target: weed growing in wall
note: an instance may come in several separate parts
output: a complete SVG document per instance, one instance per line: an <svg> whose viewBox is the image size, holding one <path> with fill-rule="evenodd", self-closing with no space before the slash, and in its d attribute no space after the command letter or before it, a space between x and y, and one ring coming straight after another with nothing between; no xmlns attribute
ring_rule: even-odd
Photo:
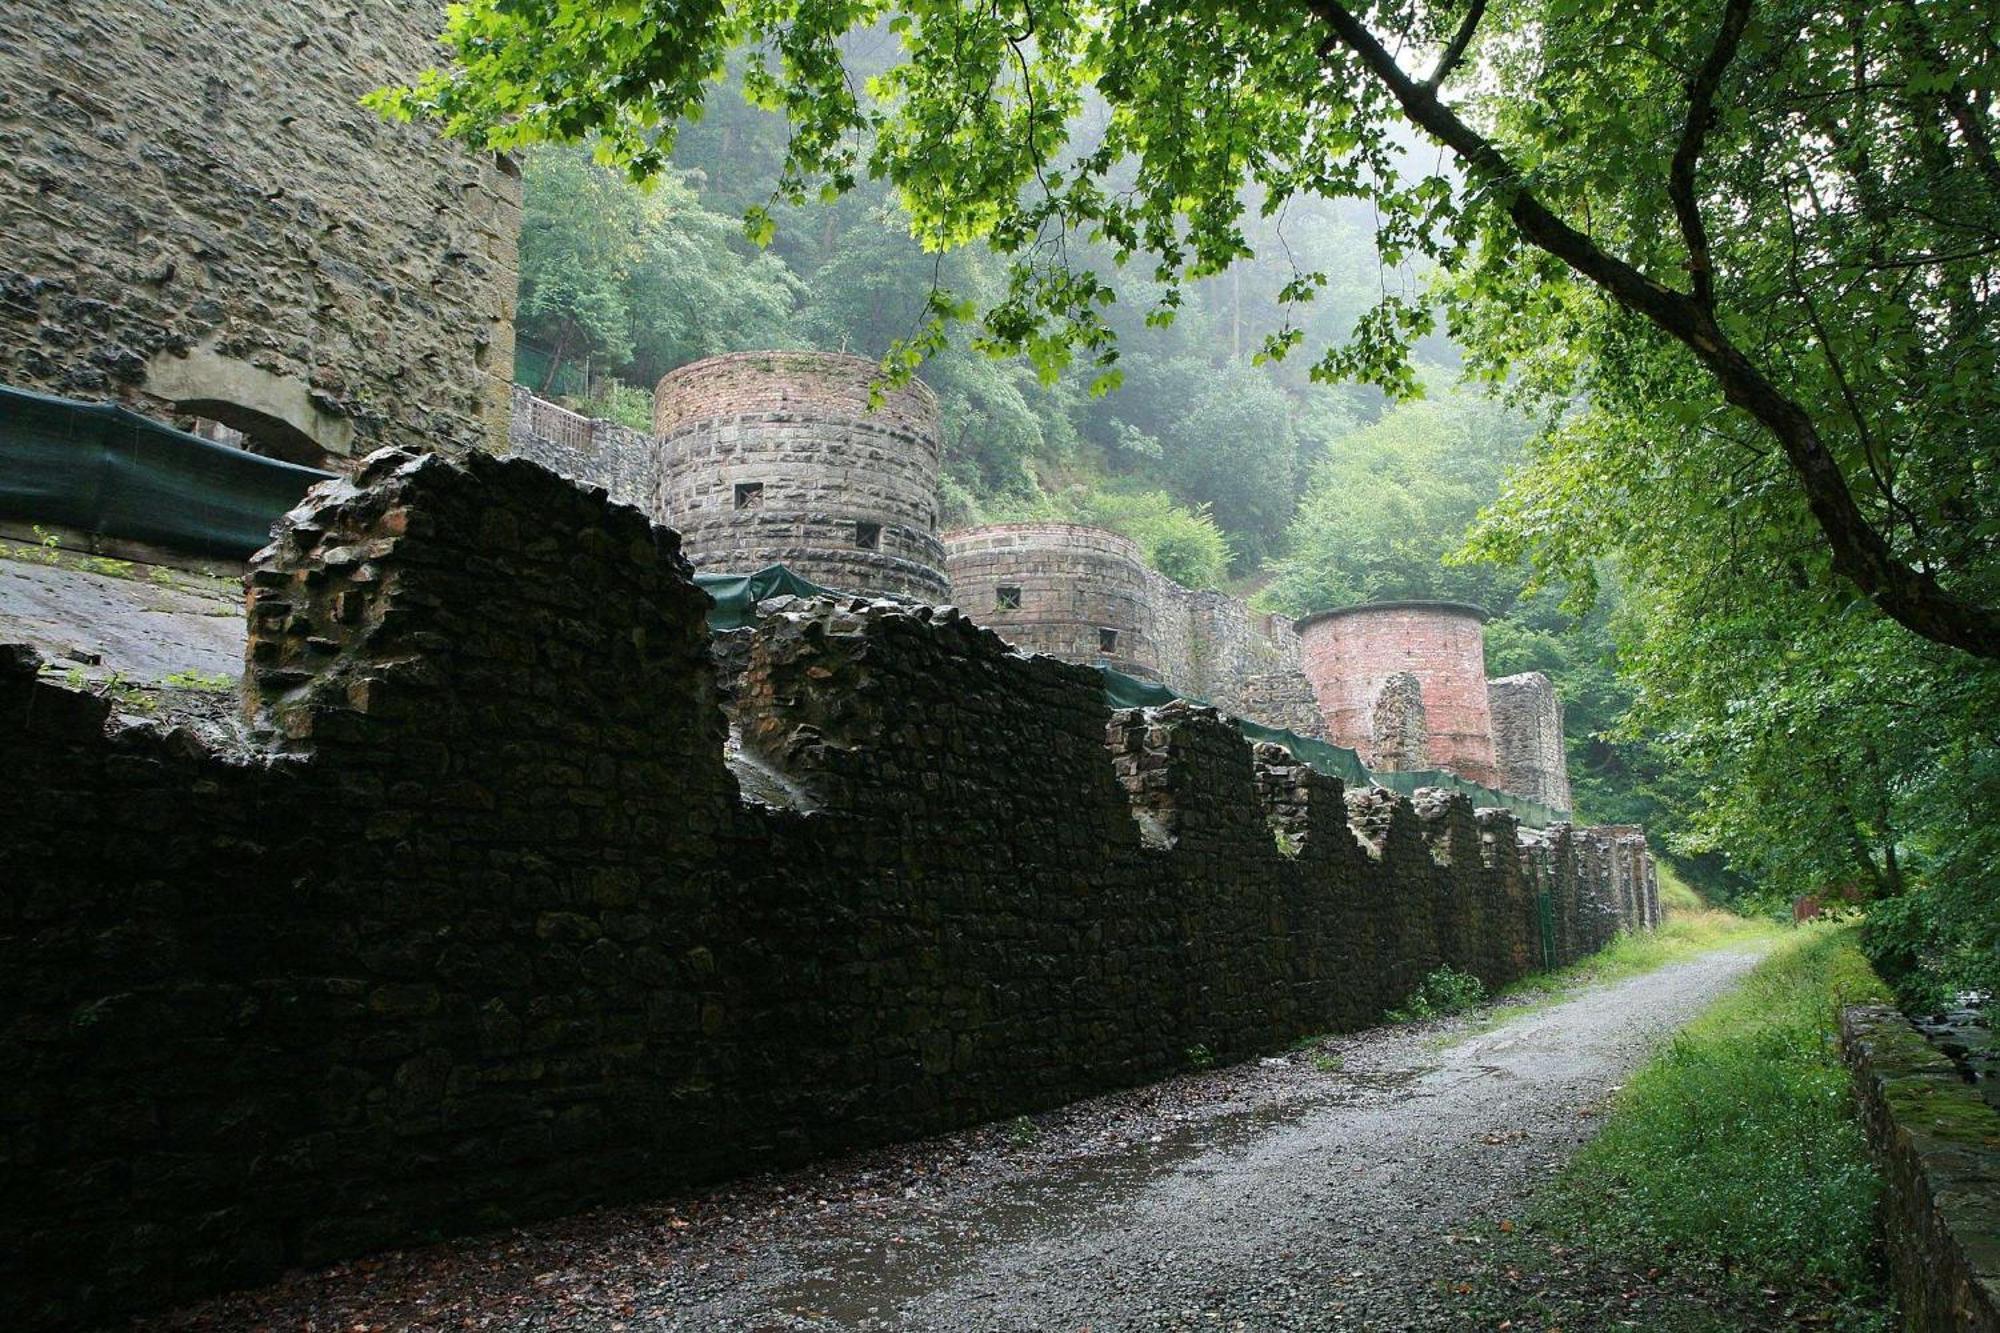
<svg viewBox="0 0 2000 1333"><path fill-rule="evenodd" d="M1487 997L1484 985L1477 976L1454 969L1447 965L1439 968L1428 975L1402 1006L1390 1015L1393 1021L1418 1021L1449 1016L1467 1011L1482 1002Z"/></svg>

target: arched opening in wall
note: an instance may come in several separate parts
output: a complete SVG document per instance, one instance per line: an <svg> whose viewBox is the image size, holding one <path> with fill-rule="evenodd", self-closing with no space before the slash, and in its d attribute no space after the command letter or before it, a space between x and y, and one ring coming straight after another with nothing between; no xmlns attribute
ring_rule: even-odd
<svg viewBox="0 0 2000 1333"><path fill-rule="evenodd" d="M223 399L180 399L174 404L192 433L232 448L290 463L327 470L338 470L340 460L323 448L311 435L276 417Z"/></svg>

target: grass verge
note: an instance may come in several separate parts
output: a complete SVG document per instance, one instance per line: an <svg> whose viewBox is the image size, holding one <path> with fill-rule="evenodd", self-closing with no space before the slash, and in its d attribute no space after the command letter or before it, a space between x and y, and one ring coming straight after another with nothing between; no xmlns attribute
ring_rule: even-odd
<svg viewBox="0 0 2000 1333"><path fill-rule="evenodd" d="M1733 991L1706 1009L1633 1078L1617 1099L1603 1130L1529 1207L1526 1231L1505 1261L1510 1278L1491 1294L1522 1319L1515 1327L1592 1327L1609 1303L1644 1327L1671 1330L1792 1327L1882 1331L1891 1327L1876 1259L1874 1210L1880 1183L1867 1157L1849 1082L1834 1045L1839 1006L1888 996L1857 948L1854 927L1798 928Z"/></svg>

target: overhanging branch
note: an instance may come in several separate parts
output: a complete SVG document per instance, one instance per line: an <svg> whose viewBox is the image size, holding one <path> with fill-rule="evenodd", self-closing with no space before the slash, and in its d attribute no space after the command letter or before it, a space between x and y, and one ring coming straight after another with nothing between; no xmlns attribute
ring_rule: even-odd
<svg viewBox="0 0 2000 1333"><path fill-rule="evenodd" d="M1704 310L1713 311L1713 277L1709 240L1696 191L1696 170L1714 114L1714 98L1726 71L1733 61L1751 10L1751 0L1728 0L1715 44L1689 88L1689 104L1682 135L1670 164L1668 190L1689 254L1689 266L1694 299Z"/></svg>
<svg viewBox="0 0 2000 1333"><path fill-rule="evenodd" d="M1463 58L1485 11L1485 0L1472 0L1469 10L1453 38L1424 82L1423 87L1435 92Z"/></svg>
<svg viewBox="0 0 2000 1333"><path fill-rule="evenodd" d="M1901 561L1861 512L1842 472L1805 410L1779 390L1723 332L1710 309L1694 297L1654 280L1565 222L1537 198L1504 153L1437 98L1435 90L1410 76L1375 36L1340 0L1306 0L1307 7L1395 98L1407 118L1458 154L1470 172L1504 201L1507 213L1524 239L1553 256L1692 351L1717 382L1727 401L1756 418L1780 445L1826 542L1835 571L1855 584L1883 612L1919 636L1990 659L2000 659L2000 610L1961 598L1939 587L1934 577Z"/></svg>

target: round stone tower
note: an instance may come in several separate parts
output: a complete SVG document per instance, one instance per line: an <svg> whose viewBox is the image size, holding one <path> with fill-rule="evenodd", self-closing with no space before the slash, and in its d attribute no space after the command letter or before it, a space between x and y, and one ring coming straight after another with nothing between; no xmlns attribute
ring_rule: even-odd
<svg viewBox="0 0 2000 1333"><path fill-rule="evenodd" d="M1392 601L1317 612L1298 621L1302 662L1334 742L1358 750L1366 763L1387 768L1441 767L1474 782L1497 787L1499 780L1485 672L1482 626L1487 614L1476 606L1450 602ZM1395 734L1377 736L1378 721ZM1421 763L1411 746L1423 749Z"/></svg>
<svg viewBox="0 0 2000 1333"><path fill-rule="evenodd" d="M957 604L976 622L993 629L1018 649L1080 662L1102 661L1122 671L1150 679L1158 678L1159 664L1146 568L1140 548L1133 541L1105 529L1068 523L1008 523L958 530L944 536L951 582Z"/></svg>
<svg viewBox="0 0 2000 1333"><path fill-rule="evenodd" d="M712 357L672 371L660 380L655 393L654 432L660 457L655 514L682 533L685 553L698 570L743 573L780 563L806 578L840 592L890 594L933 603L949 600L942 545L937 534L941 467L937 399L920 381L887 393L881 405L870 408L870 385L878 373L878 363L855 356L807 352L752 352Z"/></svg>

